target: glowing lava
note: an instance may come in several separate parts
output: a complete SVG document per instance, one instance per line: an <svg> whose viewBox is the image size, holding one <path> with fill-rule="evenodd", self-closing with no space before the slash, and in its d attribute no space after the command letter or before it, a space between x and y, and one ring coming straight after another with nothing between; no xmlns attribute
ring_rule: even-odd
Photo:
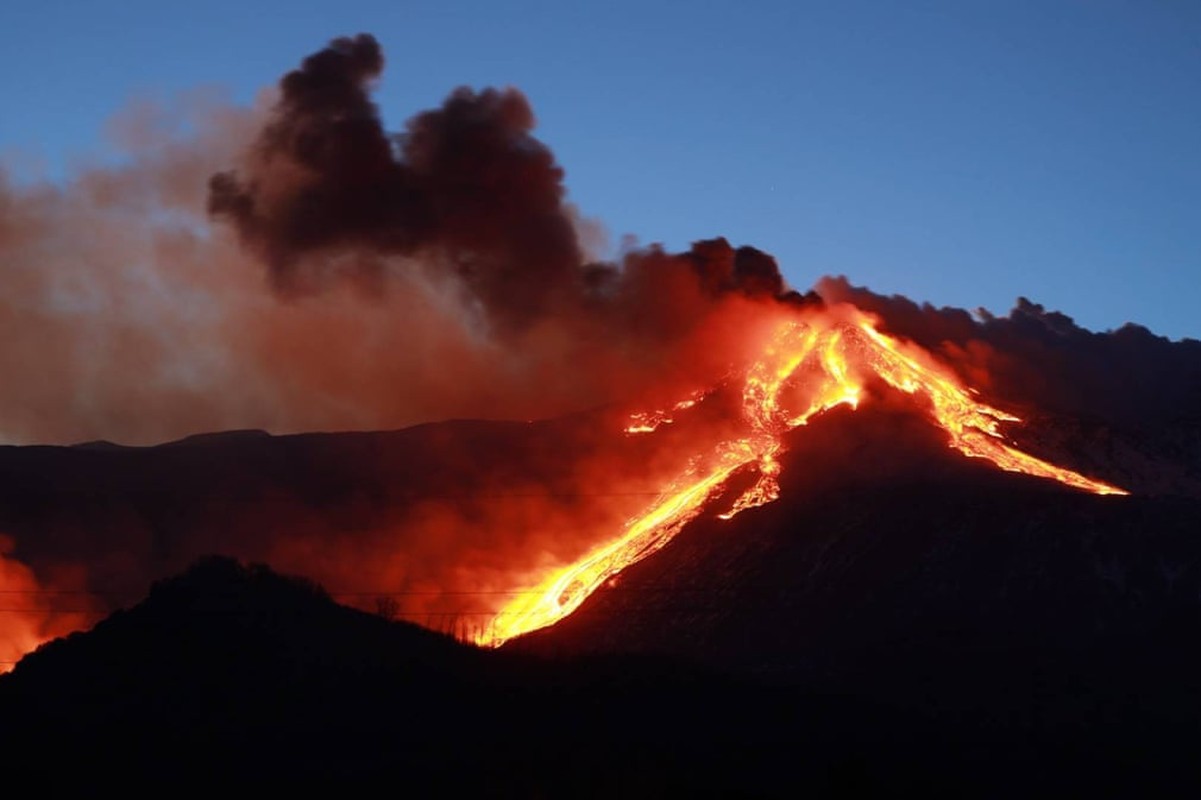
<svg viewBox="0 0 1201 800"><path fill-rule="evenodd" d="M85 626L88 612L81 610L64 611L53 608L50 600L56 593L47 589L36 580L33 571L11 556L15 545L11 537L0 533L0 674L10 671L19 659L45 642Z"/></svg>
<svg viewBox="0 0 1201 800"><path fill-rule="evenodd" d="M1019 422L1018 418L978 401L971 390L963 386L953 372L920 348L878 332L870 316L844 305L805 317L786 318L774 327L760 357L743 371L740 434L718 443L712 451L698 456L619 536L576 563L550 574L543 582L502 609L476 638L479 644L497 646L512 638L553 624L570 614L599 586L663 546L725 489L733 473L755 464L759 478L719 517L724 519L777 499L783 433L806 423L815 415L839 405L859 406L866 380L875 376L897 390L928 399L932 420L948 434L950 446L969 456L987 459L1002 469L1057 480L1071 487L1100 494L1126 494L1123 490L1038 459L1006 443L998 426L1004 422ZM685 410L705 400L702 391L666 410L632 414L626 434L648 434L671 421L673 412Z"/></svg>

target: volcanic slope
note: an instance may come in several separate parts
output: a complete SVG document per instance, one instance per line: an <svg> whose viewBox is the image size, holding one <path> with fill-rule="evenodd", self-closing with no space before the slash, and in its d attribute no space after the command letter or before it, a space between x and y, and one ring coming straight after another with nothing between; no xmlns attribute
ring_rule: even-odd
<svg viewBox="0 0 1201 800"><path fill-rule="evenodd" d="M131 770L175 774L217 763L223 776L360 777L407 769L417 786L469 782L515 792L559 791L585 773L601 795L644 779L646 794L699 787L773 791L913 784L992 789L1119 784L1176 788L1197 779L1191 755L1201 743L1201 618L1201 502L1187 495L1094 496L1042 479L1013 474L955 452L915 400L876 386L860 409L834 408L783 436L779 499L724 521L717 517L756 476L743 472L663 549L624 571L560 623L489 652L333 604L308 583L292 586L264 571L217 560L158 587L144 604L32 655L0 682L0 712L10 721L4 751L35 765L41 752L67 753L108 774ZM453 422L389 434L334 434L288 437L226 433L153 448L18 448L7 451L6 528L19 536L17 554L40 568L70 543L79 562L101 557L90 577L147 581L208 546L251 558L291 552L268 543L321 540L369 556L383 543L403 552L407 542L387 524L422 495L445 495L448 505L544 483L559 487L586 518L585 474L569 468L587 442L607 455L596 465L619 472L709 426L713 397L652 437L614 437L620 415L606 414L542 423ZM498 530L480 525L478 545ZM621 494L597 490L604 504ZM112 734L98 747L93 732Z"/></svg>
<svg viewBox="0 0 1201 800"><path fill-rule="evenodd" d="M1201 501L1189 496L1101 496L1071 489L1057 482L1001 471L983 459L968 459L947 447L944 434L902 406L883 404L861 409L836 409L785 436L779 499L724 521L717 516L729 498L721 499L660 552L623 572L558 626L522 639L522 647L662 652L684 655L723 667L802 674L842 671L863 647L935 652L975 640L1001 647L1025 639L1063 646L1106 637L1151 633L1153 623L1196 618L1201 589Z"/></svg>
<svg viewBox="0 0 1201 800"><path fill-rule="evenodd" d="M1165 758L1165 774L1180 776L1201 738L1201 502L1189 497L1103 497L1070 490L1056 483L1005 472L948 450L941 434L904 409L878 405L872 409L835 410L788 436L778 500L724 522L710 513L699 518L661 551L628 569L559 624L508 643L508 649L559 655L593 652L670 655L785 687L862 700L904 712L911 733L933 729L978 747L1010 753L1023 741L1031 758L1094 758L1101 752L1135 760Z"/></svg>

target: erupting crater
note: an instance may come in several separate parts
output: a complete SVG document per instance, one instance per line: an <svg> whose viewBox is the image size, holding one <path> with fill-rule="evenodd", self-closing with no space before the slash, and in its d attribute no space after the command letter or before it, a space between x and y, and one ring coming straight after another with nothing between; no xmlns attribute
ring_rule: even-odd
<svg viewBox="0 0 1201 800"><path fill-rule="evenodd" d="M1020 423L1020 418L978 400L978 392L962 384L955 372L922 348L880 332L871 316L848 304L784 315L770 324L758 356L734 371L728 380L742 391L736 433L704 446L640 515L630 520L622 531L577 562L549 573L540 584L518 595L474 637L478 644L494 647L523 634L549 626L574 612L597 588L633 564L662 548L687 524L728 491L731 477L747 468L757 470L757 480L717 516L728 520L740 512L777 500L782 435L837 405L860 406L868 380L879 380L896 390L925 399L932 422L946 432L949 446L970 457L986 459L1002 469L1058 481L1068 486L1097 494L1127 494L1122 489L1041 460L1008 444L1000 428L1003 423ZM715 392L698 391L668 409L631 414L625 435L652 435L662 425L672 423L673 414L707 402Z"/></svg>

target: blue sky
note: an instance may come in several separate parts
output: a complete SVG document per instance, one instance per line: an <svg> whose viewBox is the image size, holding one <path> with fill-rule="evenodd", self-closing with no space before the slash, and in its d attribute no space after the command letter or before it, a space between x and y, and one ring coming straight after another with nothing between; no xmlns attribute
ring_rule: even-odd
<svg viewBox="0 0 1201 800"><path fill-rule="evenodd" d="M0 157L19 171L62 175L82 154L102 152L105 120L134 98L218 85L243 103L333 36L367 31L381 40L389 61L377 98L391 127L440 100L456 85L515 85L527 93L539 117L538 135L559 155L573 202L606 225L615 245L625 233L674 248L718 234L774 253L794 286L805 289L821 274L846 274L853 282L917 300L1004 313L1021 294L1101 331L1133 320L1172 338L1201 336L1201 4L1190 0L1037 0L910 2L498 2L178 3L136 1L123 3L57 2L7 5L0 33Z"/></svg>

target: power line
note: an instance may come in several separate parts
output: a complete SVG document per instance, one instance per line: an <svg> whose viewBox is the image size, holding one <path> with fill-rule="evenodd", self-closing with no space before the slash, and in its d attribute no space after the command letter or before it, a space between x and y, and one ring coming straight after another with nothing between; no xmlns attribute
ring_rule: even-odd
<svg viewBox="0 0 1201 800"><path fill-rule="evenodd" d="M394 612L398 618L407 616L415 618L469 616L523 616L528 612L481 609L451 609L441 610L421 608L407 608L399 607ZM688 605L663 604L643 605L623 608L623 611L640 612L715 612L748 605L744 602L740 603L736 601L722 604ZM121 609L72 608L31 606L27 607L0 607L0 613L29 613L78 614L107 616ZM227 616L247 613L245 606L220 609L189 608L181 617L194 614ZM264 610L272 612L286 611L299 614L303 612L281 606L266 606ZM756 608L782 607L777 604L765 603L753 603ZM343 606L362 611L361 607ZM663 594L663 592L648 592L644 594ZM529 592L524 594L532 595L537 593Z"/></svg>
<svg viewBox="0 0 1201 800"><path fill-rule="evenodd" d="M63 590L51 589L7 589L0 591L0 602L16 597L54 597L58 596L67 597L88 597L109 594L103 590L80 589L67 589Z"/></svg>
<svg viewBox="0 0 1201 800"><path fill-rule="evenodd" d="M86 609L43 608L35 607L33 608L0 608L0 613L41 613L64 614L83 614L107 616L113 612L105 610Z"/></svg>
<svg viewBox="0 0 1201 800"><path fill-rule="evenodd" d="M658 490L610 492L588 491L502 492L477 492L463 491L427 492L416 494L391 494L385 491L380 493L381 499L418 501L428 498L476 499L538 498L621 497L655 497L664 493L663 488ZM298 492L295 496L260 496L230 492L206 492L184 493L198 499L215 499L252 501L257 504L268 503L288 503L302 507L315 505ZM24 497L54 497L93 498L111 501L115 493L90 490L59 489L55 491L33 492L24 493ZM131 501L151 496L178 497L180 493L164 489L141 489L115 495ZM374 495L369 491L362 490L336 493L351 499L358 499L365 495Z"/></svg>
<svg viewBox="0 0 1201 800"><path fill-rule="evenodd" d="M543 594L542 591L532 589L524 590L382 590L325 591L326 596L335 597L441 597L478 596L518 596ZM109 590L97 590L76 589L72 590L0 590L0 595L37 596L79 595L90 596L103 596L120 593ZM626 592L649 592L672 593L702 592L710 590L696 588L676 587L640 586L629 584L622 584L621 589ZM210 592L204 592L205 597L219 594L234 594L239 592Z"/></svg>

